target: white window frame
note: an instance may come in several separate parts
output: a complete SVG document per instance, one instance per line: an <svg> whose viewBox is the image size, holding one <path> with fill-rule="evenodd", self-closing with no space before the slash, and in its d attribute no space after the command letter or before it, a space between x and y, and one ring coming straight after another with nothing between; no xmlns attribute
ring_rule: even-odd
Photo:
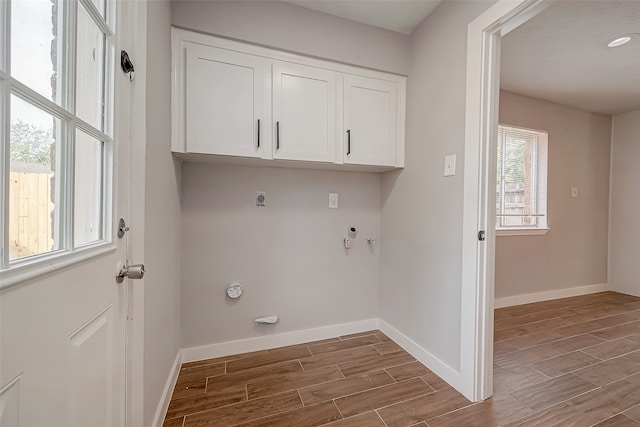
<svg viewBox="0 0 640 427"><path fill-rule="evenodd" d="M526 128L504 124L498 124L499 128L508 128L517 130L519 132L535 134L537 137L538 146L536 164L534 165L535 173L538 175L536 181L537 185L536 192L536 203L543 206L541 215L536 226L522 226L506 227L496 226L496 236L518 236L545 235L550 229L549 227L547 190L548 162L548 133L545 131ZM503 144L502 151L504 154L506 142L498 140L497 144ZM505 195L501 195L503 201Z"/></svg>
<svg viewBox="0 0 640 427"><path fill-rule="evenodd" d="M0 1L0 59L0 148L1 152L0 173L1 180L0 191L0 289L7 288L45 274L107 253L114 252L116 248L113 216L114 198L113 170L114 166L114 132L115 34L116 0L105 0L105 18L91 0L60 0L58 13L64 14L63 27L59 29L59 36L64 38L63 66L64 70L60 77L64 79L65 93L60 95L66 100L60 105L12 77L10 69L11 47L11 2L21 0ZM56 205L56 215L60 215L60 226L57 237L60 249L9 261L9 241L10 105L11 94L60 120L64 130L57 156L62 156L63 170L56 171L56 180L62 186L59 198L60 206ZM74 247L74 158L76 129L103 142L101 240ZM99 30L105 34L103 131L79 118L75 110L76 90L76 25L79 7L83 7Z"/></svg>

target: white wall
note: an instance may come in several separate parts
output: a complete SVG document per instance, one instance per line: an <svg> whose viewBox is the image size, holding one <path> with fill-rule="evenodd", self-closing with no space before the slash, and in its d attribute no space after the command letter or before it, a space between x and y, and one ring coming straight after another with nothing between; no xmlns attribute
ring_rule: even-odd
<svg viewBox="0 0 640 427"><path fill-rule="evenodd" d="M500 98L500 123L548 132L548 164L547 207L549 232L542 236L501 236L496 239L495 296L498 298L607 283L609 176L611 129L611 116L592 113L542 100L502 91ZM571 185L578 187L578 198L570 198Z"/></svg>
<svg viewBox="0 0 640 427"><path fill-rule="evenodd" d="M182 256L182 347L190 347L275 333L286 332L378 317L379 248L367 245L367 237L379 238L380 232L380 175L375 174L229 166L185 163L183 167ZM233 281L241 282L246 290L239 300L226 298L226 286ZM281 320L276 326L255 326L253 318L276 313ZM343 240L349 226L357 227L358 233L349 252L344 249ZM339 209L328 209L328 192L339 192ZM266 207L257 207L255 203L256 191L266 191Z"/></svg>
<svg viewBox="0 0 640 427"><path fill-rule="evenodd" d="M354 22L297 6L277 1L205 1L173 0L172 5L172 24L176 26L298 53L401 74L407 74L409 59L409 36Z"/></svg>
<svg viewBox="0 0 640 427"><path fill-rule="evenodd" d="M181 165L170 153L170 2L156 0L148 2L147 51L147 72L145 77L147 86L146 125L147 138L146 155L145 232L145 264L147 271L145 278L144 373L144 425L150 425L159 402L168 376L180 347L180 261L181 255L180 240L180 187Z"/></svg>
<svg viewBox="0 0 640 427"><path fill-rule="evenodd" d="M640 158L640 110L618 115L613 118L613 124L611 177L610 244L609 283L612 289L619 292L640 296L640 281L637 270L640 247L640 226L638 220L640 209L640 195L638 184L640 180L640 170L638 166Z"/></svg>
<svg viewBox="0 0 640 427"><path fill-rule="evenodd" d="M405 170L386 173L383 178L381 281L382 318L451 368L458 370L460 363L461 312L461 277L463 181L467 25L490 6L492 2L472 1L457 1L442 3L414 32L411 39L411 60L407 91L406 148ZM457 175L443 178L444 155L457 154Z"/></svg>
<svg viewBox="0 0 640 427"><path fill-rule="evenodd" d="M367 237L379 238L381 178L378 174L249 167L183 164L183 205L182 346L188 347L366 319L379 316L379 254L381 242L371 250L365 241ZM294 52L391 72L407 73L409 37L280 2L223 2L173 1L172 6L172 25ZM236 304L226 300L225 292L226 285L235 279L246 286L245 294ZM253 318L271 313L280 315L280 323L274 327L254 327ZM352 250L347 254L341 243L350 225L360 229ZM255 207L255 192L259 190L267 191L268 207ZM329 191L339 193L340 209L328 210Z"/></svg>

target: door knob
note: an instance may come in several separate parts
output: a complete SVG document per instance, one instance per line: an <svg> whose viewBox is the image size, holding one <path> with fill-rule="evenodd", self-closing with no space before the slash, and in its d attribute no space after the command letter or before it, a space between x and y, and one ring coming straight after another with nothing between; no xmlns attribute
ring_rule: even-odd
<svg viewBox="0 0 640 427"><path fill-rule="evenodd" d="M145 269L144 264L137 264L139 265L122 266L115 280L119 283L123 282L125 278L134 279L142 279L145 273Z"/></svg>

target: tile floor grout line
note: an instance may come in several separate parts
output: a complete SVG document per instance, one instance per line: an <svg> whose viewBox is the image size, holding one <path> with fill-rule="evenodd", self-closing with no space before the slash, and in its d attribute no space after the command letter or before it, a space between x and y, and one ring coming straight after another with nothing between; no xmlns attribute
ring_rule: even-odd
<svg viewBox="0 0 640 427"><path fill-rule="evenodd" d="M495 427L500 427L517 422L520 420L523 420L536 414L540 412L541 411L532 411L534 412L522 416L513 420L508 421L501 424L499 424ZM524 407L529 409L528 407L524 406Z"/></svg>
<svg viewBox="0 0 640 427"><path fill-rule="evenodd" d="M608 359L603 359L598 356L593 355L588 353L584 353L586 354L593 357L597 358L602 361L606 361L614 359L620 357L624 357L637 352L640 351L640 348L639 348L632 351L615 356Z"/></svg>
<svg viewBox="0 0 640 427"><path fill-rule="evenodd" d="M596 388L582 393L581 393L559 402L555 403L552 405L542 408L538 410L534 410L528 406L523 402L513 396L509 392L508 394L511 398L522 404L526 408L534 411L531 413L507 422L500 425L505 425L513 423L533 416L549 410L556 407L566 403L573 399L603 388L600 386Z"/></svg>
<svg viewBox="0 0 640 427"><path fill-rule="evenodd" d="M593 357L599 360L600 361L605 361L610 359L603 359L599 357L592 354L587 353L583 351L585 349L579 349L575 351L578 352L579 352L585 355ZM600 345L602 344L598 344L595 346ZM599 363L598 361L597 363Z"/></svg>
<svg viewBox="0 0 640 427"><path fill-rule="evenodd" d="M346 377L342 372L338 366L338 369L343 376L343 378L336 379L322 383L320 384L326 384L337 381L343 380L349 378L354 378L360 375L355 375L351 377ZM377 371L373 371L369 373L362 374L361 376L367 376L377 372L381 372L384 370L379 370ZM389 384L386 384L379 386L372 388L370 388L363 391L372 390L378 388L383 387L386 385L391 385ZM362 392L362 391L358 392L355 392L347 395L341 396L336 397L336 398L340 398L349 396ZM313 384L303 387L299 389L304 389L316 386L317 384ZM329 365L332 366L336 366L337 368L337 365ZM326 401L331 400L330 398ZM322 402L318 402L316 403L320 403Z"/></svg>
<svg viewBox="0 0 640 427"><path fill-rule="evenodd" d="M301 394L300 393L300 389L298 389L300 388L296 389L298 395L298 399L299 398L303 408L306 407L306 406L303 399L302 398Z"/></svg>
<svg viewBox="0 0 640 427"><path fill-rule="evenodd" d="M357 347L338 350L331 352L323 353L316 355L310 357L329 355L327 354L335 353L352 351L356 349L359 349L372 346L371 344L367 344L367 345ZM315 369L319 369L325 367L325 366L322 366L311 369L307 370L310 371L311 371ZM341 364L354 363L354 361L350 361L352 362L342 362L335 365ZM308 371L304 369L304 365L301 364L303 371ZM305 358L299 360L302 362ZM327 366L331 366L329 365L325 365Z"/></svg>
<svg viewBox="0 0 640 427"><path fill-rule="evenodd" d="M421 380L435 392L441 391L443 390L437 390L430 384L429 384L427 380L422 377L425 375L421 375L423 376L415 377Z"/></svg>
<svg viewBox="0 0 640 427"><path fill-rule="evenodd" d="M454 413L479 404L481 402L471 402L471 403L462 407L446 412L435 417L430 418L422 420L424 422L428 425L428 421L431 420L449 415Z"/></svg>
<svg viewBox="0 0 640 427"><path fill-rule="evenodd" d="M556 377L551 377L535 368L531 365L521 365L527 367L538 373L539 373L545 377L549 380L551 380L555 378L557 378L560 376ZM542 380L544 381L540 381L540 383L546 381L548 380ZM535 362L537 363L541 363L542 362ZM566 375L564 374L563 374L559 376ZM560 357L559 355L558 357Z"/></svg>
<svg viewBox="0 0 640 427"><path fill-rule="evenodd" d="M337 371L344 377L325 381L319 380L320 382L315 383L308 386L301 387L291 386L295 388L293 388L276 392L268 395L262 396L257 397L250 400L254 400L258 398L264 398L274 394L284 393L292 391L297 390L303 389L308 387L312 387L317 385L321 385L344 379L346 378L338 368ZM337 365L330 365L324 368L328 368ZM253 383L248 383L247 386L251 384L252 385L256 384L255 382ZM294 372L299 374L305 372L305 371L300 372ZM323 369L322 367L317 369ZM312 371L306 371L307 373Z"/></svg>
<svg viewBox="0 0 640 427"><path fill-rule="evenodd" d="M270 413L268 415L250 419L242 421L238 423L236 422L230 425L233 426L247 423L258 420L264 418L282 414L292 411L297 410L302 408L303 406L291 409L283 410L276 410L276 412ZM237 402L230 404L208 409L184 415L186 423L186 417L201 414L209 411L216 410L222 408L226 408L231 406L245 404L250 401L240 401L242 402ZM259 400L257 399L252 399L251 401ZM281 392L276 394L282 394Z"/></svg>
<svg viewBox="0 0 640 427"><path fill-rule="evenodd" d="M414 359L408 362L401 363L392 365L389 365L384 368L381 369L384 369L393 368L401 366L408 364L413 363L417 361L418 360L414 358ZM366 371L355 374L356 375L364 374L368 374L372 372L375 372L376 370L372 371ZM353 362L347 362L350 363L355 363Z"/></svg>
<svg viewBox="0 0 640 427"><path fill-rule="evenodd" d="M379 413L377 409L374 409L374 411L378 417L382 422L385 427L388 427L387 423L385 421L381 415Z"/></svg>
<svg viewBox="0 0 640 427"><path fill-rule="evenodd" d="M507 393L510 397L514 399L523 405L527 408L532 410L534 414L544 411L559 405L567 402L578 397L582 396L600 389L604 389L604 387L587 381L595 387L595 388L579 393L561 401L557 402L552 405L535 410L519 399L512 395L512 393ZM532 413L528 415L533 415Z"/></svg>
<svg viewBox="0 0 640 427"><path fill-rule="evenodd" d="M387 386L398 384L402 382L406 382L413 379L420 379L419 377L415 377L399 382L397 382L388 384L384 384L376 387L370 388L363 390L335 397L327 400L327 401L332 400L337 400L356 395L361 393L368 392L374 390L380 389ZM432 394L436 392L437 391L433 391L429 393L428 393L418 396L413 396L416 397L421 397L428 394ZM408 399L406 400L410 400L412 399ZM316 403L320 403L322 402L318 402ZM398 403L400 402L395 402Z"/></svg>
<svg viewBox="0 0 640 427"><path fill-rule="evenodd" d="M337 364L335 365L331 365L335 367L342 376L342 378L334 380L335 381L336 381L348 378L344 375L344 373Z"/></svg>
<svg viewBox="0 0 640 427"><path fill-rule="evenodd" d="M622 412L620 412L599 421L594 422L596 423L589 424L589 427L593 427L601 423L609 420L619 415L623 415Z"/></svg>
<svg viewBox="0 0 640 427"><path fill-rule="evenodd" d="M381 370L383 371L388 375L394 380L394 383L398 383L397 379L386 370L390 368L385 368ZM411 363L413 363L412 361Z"/></svg>
<svg viewBox="0 0 640 427"><path fill-rule="evenodd" d="M345 419L345 418L342 412L337 404L335 400L337 399L332 399L331 402L333 403L341 417L341 419Z"/></svg>
<svg viewBox="0 0 640 427"><path fill-rule="evenodd" d="M389 407L403 403L405 403L414 399L420 398L429 395L435 394L439 392L440 391L432 391L430 392L418 394L406 399L399 401L386 405L375 408L373 409L376 411L388 408Z"/></svg>

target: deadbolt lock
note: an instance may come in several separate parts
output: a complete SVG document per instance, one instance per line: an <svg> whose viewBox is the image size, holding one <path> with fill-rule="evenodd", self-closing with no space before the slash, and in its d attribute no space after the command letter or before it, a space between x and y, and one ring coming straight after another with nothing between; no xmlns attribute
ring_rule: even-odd
<svg viewBox="0 0 640 427"><path fill-rule="evenodd" d="M128 226L126 224L124 218L120 218L118 222L118 233L117 231L118 238L123 238L126 232L130 230Z"/></svg>

